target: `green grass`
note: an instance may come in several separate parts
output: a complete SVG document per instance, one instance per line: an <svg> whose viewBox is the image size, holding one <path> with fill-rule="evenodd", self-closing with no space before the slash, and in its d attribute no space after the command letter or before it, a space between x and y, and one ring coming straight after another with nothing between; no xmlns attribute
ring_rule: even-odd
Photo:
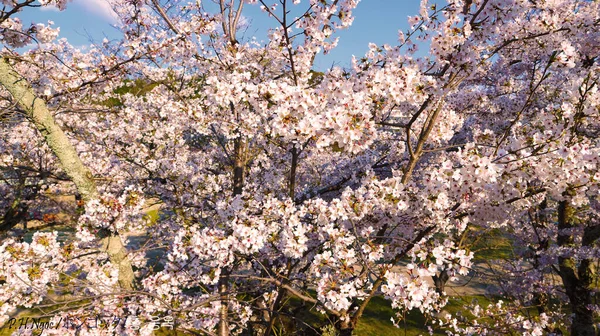
<svg viewBox="0 0 600 336"><path fill-rule="evenodd" d="M148 221L149 225L152 225L156 223L160 217L160 213L159 209L154 209L147 211L144 215L144 219L146 219Z"/></svg>
<svg viewBox="0 0 600 336"><path fill-rule="evenodd" d="M381 297L374 297L369 303L355 330L355 335L360 336L406 336L429 335L427 326L432 324L419 310L413 310L407 314L403 320L396 317L395 312L391 307L390 302ZM491 301L483 295L475 295L473 296L467 296L450 298L448 304L444 307L444 311L454 314L460 311L465 316L465 307L475 299L483 306L487 306ZM434 335L446 335L445 333L434 328ZM394 326L391 320L392 316L396 320L399 327Z"/></svg>
<svg viewBox="0 0 600 336"><path fill-rule="evenodd" d="M399 320L394 311L391 307L390 302L381 297L374 297L369 303L355 330L355 335L359 336L382 335L396 336L405 335L409 336L416 335L427 334L426 319L419 311L415 311L408 313L405 319ZM397 321L400 328L394 326L391 320L392 316L396 322Z"/></svg>
<svg viewBox="0 0 600 336"><path fill-rule="evenodd" d="M396 311L393 310L389 301L380 296L377 296L371 299L357 325L353 335L362 336L406 336L429 335L428 325L431 325L431 321L419 311L415 310L408 312L404 318L400 318L396 316ZM471 316L464 308L472 303L475 298L480 305L484 307L491 303L491 300L482 295L474 295L460 297L450 298L444 310L445 311L452 314L459 312L463 315ZM322 330L330 323L324 315L320 314L314 310L302 309L295 317L304 321L311 325L315 330ZM301 331L294 330L293 324L290 320L284 321L284 326L279 330L287 330L288 333L283 332L282 335L308 335L308 329ZM299 300L291 299L287 304L292 307L299 304ZM434 329L434 335L446 335L444 331ZM399 327L394 326L391 320L392 316L396 320Z"/></svg>
<svg viewBox="0 0 600 336"><path fill-rule="evenodd" d="M474 252L474 257L473 262L479 262L503 259L510 259L513 255L513 248L511 240L506 237L499 229L485 231L479 230L472 232L467 239L467 244L470 250Z"/></svg>

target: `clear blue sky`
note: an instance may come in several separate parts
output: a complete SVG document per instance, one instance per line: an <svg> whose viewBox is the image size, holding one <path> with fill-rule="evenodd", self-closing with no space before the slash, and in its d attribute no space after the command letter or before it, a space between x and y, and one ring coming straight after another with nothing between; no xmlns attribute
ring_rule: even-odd
<svg viewBox="0 0 600 336"><path fill-rule="evenodd" d="M417 15L419 7L420 0L362 0L355 11L355 19L353 25L349 29L339 33L340 39L339 46L327 55L320 54L315 61L315 67L320 70L326 69L333 65L348 66L352 55L362 57L368 49L368 43L372 42L379 45L386 43L394 45L397 41L398 30L406 31L408 27L407 20L407 15ZM112 39L119 37L119 31L111 26L114 21L109 8L103 0L75 0L62 12L54 10L27 9L19 15L25 26L31 22L42 23L51 20L61 28L60 37L67 38L72 45L79 46L89 45L91 40L101 41L105 37ZM245 8L244 16L250 21L251 26L246 33L246 38L255 35L260 40L264 40L267 28L273 25L274 21L261 12L258 6L250 5ZM211 0L204 0L205 4Z"/></svg>

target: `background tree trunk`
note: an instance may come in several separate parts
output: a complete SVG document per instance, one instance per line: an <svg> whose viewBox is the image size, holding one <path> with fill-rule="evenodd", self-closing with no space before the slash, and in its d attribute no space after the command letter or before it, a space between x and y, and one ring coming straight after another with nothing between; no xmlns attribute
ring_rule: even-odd
<svg viewBox="0 0 600 336"><path fill-rule="evenodd" d="M593 268L593 263L588 259L581 260L578 265L576 259L571 257L567 258L563 257L559 257L559 267L560 273L574 316L571 328L571 336L597 336L597 329L594 323L594 313L588 306L592 304L592 282L595 277L595 271ZM575 213L576 209L570 204L569 195L565 195L568 199L559 202L558 213L558 227L559 231L557 241L559 246L569 248L576 247L574 236L570 229L575 226Z"/></svg>
<svg viewBox="0 0 600 336"><path fill-rule="evenodd" d="M449 275L446 269L442 270L439 275L433 275L432 277L437 293L441 295L444 295L445 286L447 282L449 279Z"/></svg>

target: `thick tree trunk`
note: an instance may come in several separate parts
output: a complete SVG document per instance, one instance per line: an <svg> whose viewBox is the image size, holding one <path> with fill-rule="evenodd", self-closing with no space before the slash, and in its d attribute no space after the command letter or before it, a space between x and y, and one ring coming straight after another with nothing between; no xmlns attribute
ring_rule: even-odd
<svg viewBox="0 0 600 336"><path fill-rule="evenodd" d="M219 281L218 285L218 289L220 296L221 306L219 314L218 335L221 336L229 336L228 309L228 283L229 279L228 278L228 274L224 274L226 275L221 275Z"/></svg>
<svg viewBox="0 0 600 336"><path fill-rule="evenodd" d="M594 312L589 308L592 303L592 286L595 273L591 259L582 259L577 265L577 260L574 258L559 257L559 265L560 275L574 315L571 331L571 336L596 336L598 331L594 323ZM557 241L559 246L568 248L577 246L571 228L575 227L575 209L570 205L569 195L564 195L568 198L560 202L558 209L558 227L559 231Z"/></svg>
<svg viewBox="0 0 600 336"><path fill-rule="evenodd" d="M218 336L229 336L229 330L228 306L229 296L229 279L230 269L223 268L220 277L218 286L218 290L220 297L221 308L219 313ZM244 182L245 166L246 162L244 156L245 152L244 150L245 144L241 136L235 140L234 149L233 186L233 196L241 195L243 191ZM231 104L232 113L236 114L233 104Z"/></svg>
<svg viewBox="0 0 600 336"><path fill-rule="evenodd" d="M24 110L39 131L44 137L47 144L59 160L61 167L74 183L82 197L86 201L98 197L98 192L92 174L82 162L76 151L63 131L56 123L52 114L48 109L44 100L37 98L26 80L15 71L7 59L3 58L0 62L0 85L4 86L11 94L20 108ZM111 262L119 268L119 283L122 288L128 290L133 289L134 274L125 249L118 235L110 234L102 237L104 246L110 258Z"/></svg>

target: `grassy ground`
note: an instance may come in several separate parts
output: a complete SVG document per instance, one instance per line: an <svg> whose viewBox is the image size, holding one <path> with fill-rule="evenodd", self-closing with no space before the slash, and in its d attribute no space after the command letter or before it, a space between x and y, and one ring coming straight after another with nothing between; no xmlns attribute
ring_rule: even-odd
<svg viewBox="0 0 600 336"><path fill-rule="evenodd" d="M397 318L388 301L380 297L375 297L369 304L355 331L355 335L360 336L380 335L384 336L405 336L430 335L427 326L431 324L423 314L416 310L409 313L404 319L400 320ZM475 299L482 305L486 305L491 301L483 295L476 295L474 296L467 296L451 298L443 311L453 314L459 311L463 311L465 306L471 303ZM444 332L434 329L434 335L446 335ZM391 320L392 316L397 322L399 328L394 326Z"/></svg>
<svg viewBox="0 0 600 336"><path fill-rule="evenodd" d="M388 301L380 297L374 297L369 304L358 324L355 330L355 334L359 336L376 335L387 335L391 336L402 335L414 335L427 334L426 319L420 312L416 311L410 313L403 319L399 321L390 305ZM393 318L397 321L400 328L395 327L391 320Z"/></svg>
<svg viewBox="0 0 600 336"><path fill-rule="evenodd" d="M484 262L501 259L510 259L514 254L513 248L511 240L504 235L500 230L496 229L483 231L484 230L471 229L471 233L467 239L467 244L470 250L474 252L474 257L473 262Z"/></svg>

